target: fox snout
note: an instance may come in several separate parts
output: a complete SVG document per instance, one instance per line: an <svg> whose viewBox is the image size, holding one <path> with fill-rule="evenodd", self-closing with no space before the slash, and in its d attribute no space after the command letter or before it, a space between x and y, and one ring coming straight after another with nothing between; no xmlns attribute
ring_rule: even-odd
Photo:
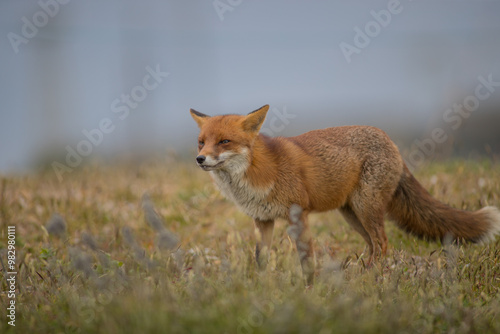
<svg viewBox="0 0 500 334"><path fill-rule="evenodd" d="M199 167L206 171L208 171L216 169L221 168L225 161L224 159L220 159L220 157L215 158L211 156L207 156L202 154L200 154L196 157L196 161Z"/></svg>
<svg viewBox="0 0 500 334"><path fill-rule="evenodd" d="M199 154L196 158L196 163L197 161L198 166L204 169L209 166L214 164L211 158L203 154ZM210 163L211 162L213 163Z"/></svg>
<svg viewBox="0 0 500 334"><path fill-rule="evenodd" d="M203 164L205 162L206 158L204 155L198 155L196 158L197 163L199 164Z"/></svg>

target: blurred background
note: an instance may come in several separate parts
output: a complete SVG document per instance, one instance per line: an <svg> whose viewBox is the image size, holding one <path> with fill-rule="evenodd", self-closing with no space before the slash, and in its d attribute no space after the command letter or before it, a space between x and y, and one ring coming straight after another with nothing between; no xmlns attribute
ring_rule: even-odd
<svg viewBox="0 0 500 334"><path fill-rule="evenodd" d="M0 8L0 174L54 167L54 161L72 169L94 158L172 151L194 153L198 129L188 113L190 107L208 114L247 113L267 103L272 107L263 130L271 135L294 135L311 129L352 124L375 125L388 133L415 167L423 161L458 155L470 158L485 156L496 158L500 153L500 1L494 1L316 1L281 0L277 1L220 0L190 1L74 0L2 1Z"/></svg>

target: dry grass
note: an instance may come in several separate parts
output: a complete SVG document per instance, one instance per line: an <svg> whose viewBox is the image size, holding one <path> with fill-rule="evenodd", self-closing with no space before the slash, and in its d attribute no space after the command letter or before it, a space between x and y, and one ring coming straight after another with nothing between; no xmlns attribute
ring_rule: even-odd
<svg viewBox="0 0 500 334"><path fill-rule="evenodd" d="M311 215L318 269L315 286L305 290L296 252L286 232L286 222L278 222L267 272L257 271L253 255L255 239L252 221L219 195L209 181L209 176L191 163L177 162L171 158L135 167L119 168L88 166L67 176L65 182L59 183L51 172L22 177L3 177L0 183L0 248L5 249L7 225L17 225L18 277L16 328L8 326L5 315L7 298L4 292L0 295L0 332L90 333L332 333L500 333L500 238L488 245L442 245L429 243L407 236L390 223L386 224L390 245L388 256L372 269L363 269L364 242L335 212ZM435 197L456 207L473 210L485 205L500 206L500 164L487 162L453 162L428 165L415 175ZM0 276L3 292L7 287L3 272Z"/></svg>

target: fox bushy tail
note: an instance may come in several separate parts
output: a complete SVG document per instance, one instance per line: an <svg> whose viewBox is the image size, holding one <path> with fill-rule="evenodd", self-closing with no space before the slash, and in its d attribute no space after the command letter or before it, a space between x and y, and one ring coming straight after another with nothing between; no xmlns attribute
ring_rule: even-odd
<svg viewBox="0 0 500 334"><path fill-rule="evenodd" d="M418 237L431 240L441 240L450 237L454 240L464 240L475 243L491 241L500 231L500 211L494 207L486 207L474 212L455 209L436 200L424 189L405 165L404 170L398 186L388 207L389 217L397 223L400 228Z"/></svg>

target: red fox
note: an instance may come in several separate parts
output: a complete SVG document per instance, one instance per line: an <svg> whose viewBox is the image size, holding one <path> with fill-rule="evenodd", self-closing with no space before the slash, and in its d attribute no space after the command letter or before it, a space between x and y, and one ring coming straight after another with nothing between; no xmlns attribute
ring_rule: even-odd
<svg viewBox="0 0 500 334"><path fill-rule="evenodd" d="M256 247L256 259L258 264L262 263L259 255L265 247L270 249L275 219L282 218L293 222L297 220L303 224L296 241L302 268L308 284L313 284L314 266L312 240L307 227L308 213L339 209L345 219L364 239L368 245L368 266L380 255L385 255L388 241L384 229L384 214L404 230L419 237L434 240L443 240L446 236L475 243L492 240L500 231L500 211L494 206L471 212L454 209L433 198L412 175L403 161L398 149L385 132L375 127L363 126L343 126L311 131L295 137L269 137L259 133L270 106L266 105L244 116L236 115L208 116L192 109L190 113L200 128L196 161L201 169L208 171L221 192L253 219L262 237Z"/></svg>

